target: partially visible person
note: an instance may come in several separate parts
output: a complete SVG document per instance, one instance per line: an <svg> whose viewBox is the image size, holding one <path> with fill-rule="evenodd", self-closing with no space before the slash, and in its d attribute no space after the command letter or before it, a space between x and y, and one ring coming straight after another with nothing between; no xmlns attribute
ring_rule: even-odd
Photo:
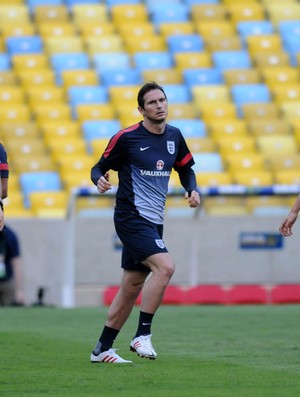
<svg viewBox="0 0 300 397"><path fill-rule="evenodd" d="M19 240L15 232L9 227L6 224L3 231L5 244L4 242L5 253L0 260L0 306L5 306L16 305L21 306L25 304L23 289L23 279L22 264Z"/></svg>
<svg viewBox="0 0 300 397"><path fill-rule="evenodd" d="M3 199L7 197L8 185L8 181L9 171L8 167L7 154L3 145L0 142L0 173L1 177L0 192L0 254L1 252L1 242L2 238L1 233L4 227L4 222L3 203Z"/></svg>
<svg viewBox="0 0 300 397"><path fill-rule="evenodd" d="M300 209L300 194L299 194L287 217L286 218L282 223L280 226L279 230L281 234L282 235L286 237L292 236L293 234L292 228L298 217L298 216Z"/></svg>

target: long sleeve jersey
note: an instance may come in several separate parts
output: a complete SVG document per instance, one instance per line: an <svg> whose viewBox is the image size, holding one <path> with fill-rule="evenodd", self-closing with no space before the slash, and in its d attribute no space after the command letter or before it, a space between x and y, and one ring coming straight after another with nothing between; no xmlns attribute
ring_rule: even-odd
<svg viewBox="0 0 300 397"><path fill-rule="evenodd" d="M111 138L103 154L91 171L91 178L95 186L99 178L111 169L118 172L119 184L116 196L116 209L129 209L153 223L162 224L164 219L164 211L169 179L173 169L178 172L182 186L188 191L197 190L195 173L191 167L194 165L194 160L179 129L166 124L165 131L161 134L155 134L148 131L141 122L126 129L120 131Z"/></svg>

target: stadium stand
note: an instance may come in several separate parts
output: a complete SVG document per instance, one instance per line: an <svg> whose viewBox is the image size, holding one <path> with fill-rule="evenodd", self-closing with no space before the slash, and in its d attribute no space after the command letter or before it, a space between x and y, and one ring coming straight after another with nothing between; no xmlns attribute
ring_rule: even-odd
<svg viewBox="0 0 300 397"><path fill-rule="evenodd" d="M199 177L199 184L240 183L250 177L250 172L257 172L256 179L264 183L296 183L299 177L295 172L300 145L300 87L299 63L300 6L298 1L283 2L263 0L244 2L221 0L167 0L163 2L156 0L111 0L104 2L93 0L32 0L13 3L2 0L0 6L0 137L8 148L15 176L20 182L23 172L62 171L53 154L55 140L62 142L61 138L65 137L84 154L94 160L92 141L103 138L107 139L121 128L140 120L140 116L136 109L136 94L140 84L146 81L155 80L164 85L170 102L169 121L180 128L196 153L196 167ZM31 161L25 160L26 154L22 154L23 163L15 157L11 136L22 147L19 135L28 138L28 148L34 146L33 141L39 141L41 153L35 153ZM68 179L65 174L59 189L66 190L76 181L63 183ZM278 169L275 162L280 158L279 164L290 164L290 169ZM85 178L81 175L78 183Z"/></svg>

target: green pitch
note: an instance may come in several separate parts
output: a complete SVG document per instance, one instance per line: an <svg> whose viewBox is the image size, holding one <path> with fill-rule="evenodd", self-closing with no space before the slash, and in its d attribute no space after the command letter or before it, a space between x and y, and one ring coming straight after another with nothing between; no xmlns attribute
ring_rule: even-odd
<svg viewBox="0 0 300 397"><path fill-rule="evenodd" d="M133 365L93 364L89 363L89 356L102 327L106 312L106 308L100 310L96 308L72 309L40 308L18 308L0 309L0 396L25 397L50 396L55 397L119 397L296 397L300 396L300 306L241 306L223 307L213 306L175 307L161 307L154 321L152 341L158 354L157 361L142 359L130 352L128 346L135 330L139 308L134 309L132 316L121 333L115 345L122 357L133 360Z"/></svg>

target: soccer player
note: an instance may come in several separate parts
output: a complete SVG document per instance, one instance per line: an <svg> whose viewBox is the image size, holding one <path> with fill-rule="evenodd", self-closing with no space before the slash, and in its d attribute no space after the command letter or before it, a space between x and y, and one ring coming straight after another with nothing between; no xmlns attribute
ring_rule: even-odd
<svg viewBox="0 0 300 397"><path fill-rule="evenodd" d="M1 178L0 191L0 231L2 231L4 226L3 200L2 202L2 200L7 197L8 183L8 177L9 173L8 169L7 154L3 145L0 142L0 174ZM0 244L1 242L1 232L0 234Z"/></svg>
<svg viewBox="0 0 300 397"><path fill-rule="evenodd" d="M300 194L299 194L295 201L295 202L290 212L286 218L282 223L280 226L279 230L281 234L282 235L288 237L292 235L293 235L292 228L298 217L298 216L300 209Z"/></svg>
<svg viewBox="0 0 300 397"><path fill-rule="evenodd" d="M163 240L163 229L164 211L169 179L172 169L178 172L181 183L186 192L185 197L189 206L195 209L200 203L200 197L193 168L194 160L179 129L166 123L168 112L168 103L166 95L162 87L153 82L144 85L140 90L137 98L139 111L143 117L143 121L120 131L111 138L103 154L91 171L91 178L100 193L104 193L111 188L108 171L112 169L118 172L119 182L114 213L114 222L116 231L123 244L122 261L123 274L120 288L108 311L106 323L90 358L92 363L131 363L119 356L112 347L115 339L128 318L139 294L143 288L143 294L138 325L135 335L130 344L130 350L142 357L154 360L157 356L151 341L151 327L153 318L162 301L165 290L175 270L175 266Z"/></svg>

